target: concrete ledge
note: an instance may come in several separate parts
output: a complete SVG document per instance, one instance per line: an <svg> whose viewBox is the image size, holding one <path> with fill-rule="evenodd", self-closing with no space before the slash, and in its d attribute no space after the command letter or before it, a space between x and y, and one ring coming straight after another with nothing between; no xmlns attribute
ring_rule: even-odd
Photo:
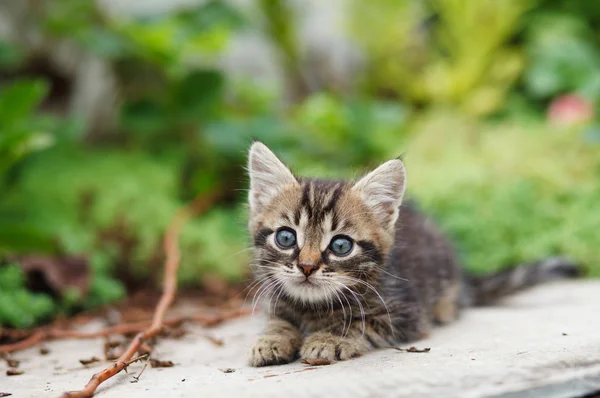
<svg viewBox="0 0 600 398"><path fill-rule="evenodd" d="M129 374L122 373L101 386L97 395L104 398L119 397L138 398L167 397L310 397L314 396L389 397L524 397L583 397L600 389L600 281L571 281L538 287L508 299L494 307L470 309L458 322L435 330L429 338L413 345L432 348L429 353L409 353L392 350L381 350L357 359L328 366L313 367L297 363L276 367L250 368L245 364L247 351L262 328L263 321L261 316L236 320L209 331L190 326L191 333L180 340L163 341L156 348L155 357L175 362L176 367L159 369L147 368L138 383L131 383L132 378L141 368L141 364L131 365ZM58 396L61 392L82 388L93 373L102 369L107 363L99 363L84 367L77 360L94 356L102 357L102 339L91 341L57 341L49 344L50 354L41 357L35 349L16 354L26 374L13 377L5 376L5 364L0 361L0 392L12 393L15 398L25 397ZM215 346L202 336L207 333L222 338L225 344L221 347ZM234 368L234 373L223 373L220 368Z"/></svg>

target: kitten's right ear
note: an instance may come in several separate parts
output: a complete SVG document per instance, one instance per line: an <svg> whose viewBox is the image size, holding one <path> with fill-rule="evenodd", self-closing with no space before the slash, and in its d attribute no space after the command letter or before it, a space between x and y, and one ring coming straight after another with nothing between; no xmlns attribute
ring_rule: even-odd
<svg viewBox="0 0 600 398"><path fill-rule="evenodd" d="M396 221L399 213L399 208L402 202L406 184L406 174L403 162L397 158L384 163L355 183L353 189L358 192L366 205L371 208L375 215L386 229L393 230Z"/></svg>
<svg viewBox="0 0 600 398"><path fill-rule="evenodd" d="M254 214L270 202L281 189L285 186L298 183L296 179L291 172L276 156L268 147L259 142L255 142L250 149L249 153L248 166L250 181L249 203L251 214Z"/></svg>

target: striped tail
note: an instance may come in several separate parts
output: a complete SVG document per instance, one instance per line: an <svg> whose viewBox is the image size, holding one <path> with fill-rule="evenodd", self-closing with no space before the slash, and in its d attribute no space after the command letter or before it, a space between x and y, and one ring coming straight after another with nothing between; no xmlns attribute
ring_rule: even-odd
<svg viewBox="0 0 600 398"><path fill-rule="evenodd" d="M479 276L467 276L470 304L473 305L487 305L502 297L529 287L554 280L580 277L583 273L582 268L570 259L562 257L553 257L534 262L522 264L510 269L500 271L492 274Z"/></svg>

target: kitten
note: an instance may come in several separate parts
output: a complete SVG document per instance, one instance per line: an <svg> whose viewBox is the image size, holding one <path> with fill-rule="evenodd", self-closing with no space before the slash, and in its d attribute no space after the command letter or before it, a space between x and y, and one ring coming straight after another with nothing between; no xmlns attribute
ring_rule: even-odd
<svg viewBox="0 0 600 398"><path fill-rule="evenodd" d="M443 324L456 319L461 308L468 305L482 304L520 288L558 277L577 275L578 267L566 260L554 258L484 277L470 277L463 273L452 245L433 224L411 205L402 204L406 183L406 173L402 160L396 159L386 162L356 182L326 180L296 177L265 145L257 142L251 148L249 156L250 191L249 196L250 215L249 228L253 237L254 253L253 270L259 287L257 296L269 297L269 318L266 331L251 350L249 362L252 367L288 363L299 356L306 359L319 358L343 360L358 356L372 349L418 339L427 334L433 324Z"/></svg>

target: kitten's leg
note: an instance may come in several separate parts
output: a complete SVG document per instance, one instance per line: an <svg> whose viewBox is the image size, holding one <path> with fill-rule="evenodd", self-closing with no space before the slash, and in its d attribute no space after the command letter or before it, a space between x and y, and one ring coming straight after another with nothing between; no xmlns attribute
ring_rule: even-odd
<svg viewBox="0 0 600 398"><path fill-rule="evenodd" d="M293 325L289 322L279 318L273 318L269 320L265 334L258 339L250 353L249 364L255 367L289 363L294 360L302 343L302 333Z"/></svg>
<svg viewBox="0 0 600 398"><path fill-rule="evenodd" d="M303 359L325 358L331 360L345 360L359 356L375 348L379 347L388 346L393 338L389 326L385 326L377 321L368 322L363 326L362 321L353 321L347 330L342 326L332 326L328 328L310 335L306 338L300 350L300 354Z"/></svg>
<svg viewBox="0 0 600 398"><path fill-rule="evenodd" d="M435 321L441 324L446 324L458 318L460 294L460 284L457 282L445 288L442 295L439 298L434 308L433 314Z"/></svg>

